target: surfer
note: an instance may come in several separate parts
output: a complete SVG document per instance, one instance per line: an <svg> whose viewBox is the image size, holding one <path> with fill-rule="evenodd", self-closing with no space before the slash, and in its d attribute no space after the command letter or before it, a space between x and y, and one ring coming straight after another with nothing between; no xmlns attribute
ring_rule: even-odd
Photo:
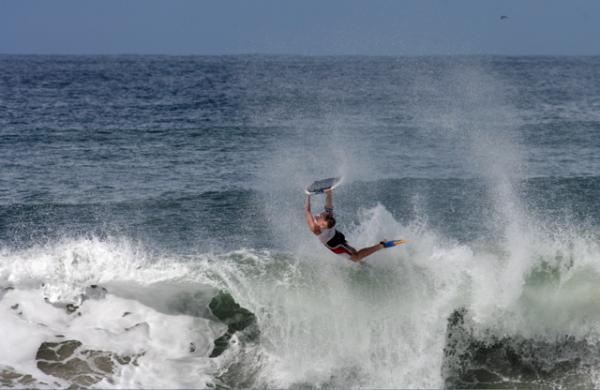
<svg viewBox="0 0 600 390"><path fill-rule="evenodd" d="M313 216L311 209L311 195L308 193L305 204L305 216L309 228L319 239L324 245L334 253L342 255L355 262L362 262L362 259L386 247L390 247L398 244L402 240L392 241L382 241L378 244L357 250L348 244L344 235L336 229L336 221L334 215L332 193L332 188L324 190L326 196L324 212Z"/></svg>

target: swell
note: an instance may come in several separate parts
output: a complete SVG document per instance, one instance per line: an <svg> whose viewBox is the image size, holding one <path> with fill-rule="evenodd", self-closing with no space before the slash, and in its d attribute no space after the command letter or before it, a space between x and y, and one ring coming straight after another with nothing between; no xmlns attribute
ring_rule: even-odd
<svg viewBox="0 0 600 390"><path fill-rule="evenodd" d="M152 195L137 194L138 199L119 201L109 200L88 202L85 198L65 203L56 201L56 196L41 193L0 205L0 239L5 245L22 247L58 239L63 236L125 236L160 247L200 250L214 246L229 249L240 247L291 249L274 232L282 222L297 225L296 233L305 236L300 212L302 203L301 193L281 188L281 197L289 200L284 206L271 203L271 195L258 188L252 189L235 188L197 193L173 191ZM479 179L459 178L438 179L418 178L389 179L349 182L335 193L341 226L350 226L358 222L359 210L372 208L380 203L393 214L397 221L405 224L421 216L426 216L430 227L461 242L495 241L503 227L494 223L494 205L487 195L487 184ZM535 177L516 182L514 190L531 217L555 230L562 229L591 229L600 225L600 210L595 206L600 193L600 176L581 177ZM288 219L272 219L273 215L290 215ZM268 211L283 206L283 210Z"/></svg>

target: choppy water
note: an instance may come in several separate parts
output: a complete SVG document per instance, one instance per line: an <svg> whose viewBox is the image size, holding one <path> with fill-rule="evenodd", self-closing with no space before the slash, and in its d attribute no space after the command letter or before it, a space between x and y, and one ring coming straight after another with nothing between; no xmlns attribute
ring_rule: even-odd
<svg viewBox="0 0 600 390"><path fill-rule="evenodd" d="M72 384L106 387L407 388L530 386L561 388L599 387L600 297L600 57L425 57L421 58L252 56L226 57L80 57L0 56L0 322L6 335L0 342L0 383L4 386L67 387ZM385 237L410 239L408 245L377 253L361 268L327 252L308 231L302 217L303 187L316 178L343 174L346 182L334 193L339 225L354 246L369 245Z"/></svg>

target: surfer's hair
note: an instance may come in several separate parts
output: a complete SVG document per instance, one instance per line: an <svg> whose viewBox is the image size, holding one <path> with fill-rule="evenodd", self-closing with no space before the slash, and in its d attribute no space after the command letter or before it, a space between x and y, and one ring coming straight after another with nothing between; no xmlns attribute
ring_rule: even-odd
<svg viewBox="0 0 600 390"><path fill-rule="evenodd" d="M328 212L325 217L325 219L327 223L327 228L329 229L335 226L336 222L335 218L330 214Z"/></svg>

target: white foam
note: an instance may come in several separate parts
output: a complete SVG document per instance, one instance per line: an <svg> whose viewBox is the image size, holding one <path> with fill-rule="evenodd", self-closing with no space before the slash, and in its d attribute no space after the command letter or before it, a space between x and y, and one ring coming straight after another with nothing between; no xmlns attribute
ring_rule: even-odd
<svg viewBox="0 0 600 390"><path fill-rule="evenodd" d="M211 373L217 367L208 357L213 347L213 340L226 331L226 326L209 320L185 315L165 315L135 301L121 298L108 294L104 299L86 301L79 309L77 313L69 314L63 309L50 305L44 301L40 290L12 290L6 294L0 303L3 327L11 336L2 340L0 351L0 362L37 378L44 377L35 367L35 355L41 343L45 341L60 342L66 340L79 340L86 349L108 351L127 356L143 355L137 359L139 366L123 367L127 372L117 376L113 386L154 387L186 387L205 388L207 383L212 383ZM19 304L18 310L9 309L15 302ZM193 344L196 352L191 353L189 346ZM109 381L102 386L109 386Z"/></svg>
<svg viewBox="0 0 600 390"><path fill-rule="evenodd" d="M2 284L14 287L5 292L0 303L2 326L11 336L2 340L0 352L0 364L10 366L17 370L51 382L36 368L35 357L38 348L43 341L57 342L73 339L82 342L84 348L107 351L123 355L143 355L138 358L139 367L126 366L123 373L112 383L106 382L101 386L166 387L204 387L213 381L208 373L216 366L208 357L213 347L213 340L227 330L224 324L195 316L158 311L165 308L166 303L156 305L158 310L135 299L129 299L111 294L98 294L100 299L82 299L90 284L129 283L134 296L161 289L152 285L167 280L176 282L190 273L184 264L174 264L167 268L158 261L153 264L128 245L101 241L96 238L63 242L16 252L4 251L2 261ZM65 303L80 305L76 313L67 314ZM183 282L180 291L190 287ZM202 285L197 285L197 290L202 290ZM128 291L123 287L117 291ZM190 353L191 344L195 351Z"/></svg>

